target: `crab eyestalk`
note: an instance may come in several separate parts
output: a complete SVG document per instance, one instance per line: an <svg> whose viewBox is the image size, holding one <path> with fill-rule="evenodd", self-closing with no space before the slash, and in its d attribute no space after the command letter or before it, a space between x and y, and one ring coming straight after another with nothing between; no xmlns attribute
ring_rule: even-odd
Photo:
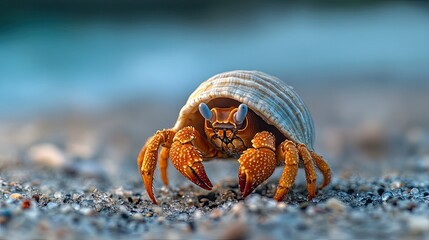
<svg viewBox="0 0 429 240"><path fill-rule="evenodd" d="M239 126L243 123L246 118L247 112L248 112L248 108L246 104L240 104L237 111L234 115L234 122L235 122L237 126Z"/></svg>
<svg viewBox="0 0 429 240"><path fill-rule="evenodd" d="M207 105L208 104L202 103L200 103L199 107L199 111L202 116L207 120L210 121L213 115L211 111Z"/></svg>

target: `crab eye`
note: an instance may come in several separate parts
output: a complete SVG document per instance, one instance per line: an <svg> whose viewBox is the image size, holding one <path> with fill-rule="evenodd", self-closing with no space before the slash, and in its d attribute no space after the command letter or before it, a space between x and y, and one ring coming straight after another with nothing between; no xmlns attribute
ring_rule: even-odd
<svg viewBox="0 0 429 240"><path fill-rule="evenodd" d="M200 103L199 107L199 111L202 116L207 120L208 120L209 122L212 117L212 113L208 106L204 103Z"/></svg>
<svg viewBox="0 0 429 240"><path fill-rule="evenodd" d="M246 117L248 110L248 108L246 104L240 104L237 111L234 116L234 120L237 125L239 125L243 123Z"/></svg>

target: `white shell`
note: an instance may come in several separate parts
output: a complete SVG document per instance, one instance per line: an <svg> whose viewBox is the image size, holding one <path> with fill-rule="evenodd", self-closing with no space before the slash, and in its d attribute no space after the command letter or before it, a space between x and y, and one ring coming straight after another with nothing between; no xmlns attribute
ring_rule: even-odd
<svg viewBox="0 0 429 240"><path fill-rule="evenodd" d="M218 98L228 98L244 103L267 123L273 125L289 139L299 143L303 143L312 150L315 136L313 122L310 113L302 100L292 88L277 78L261 72L255 71L243 71L239 70L217 74L201 84L190 96L181 110L177 121L174 127L175 131L184 127L189 123L187 117L191 114L196 112L201 102L207 103L212 100Z"/></svg>

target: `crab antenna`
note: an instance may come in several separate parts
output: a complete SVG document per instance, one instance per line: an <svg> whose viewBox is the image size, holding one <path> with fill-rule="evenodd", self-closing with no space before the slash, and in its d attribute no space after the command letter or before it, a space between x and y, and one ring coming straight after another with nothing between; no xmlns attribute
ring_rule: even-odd
<svg viewBox="0 0 429 240"><path fill-rule="evenodd" d="M200 103L199 106L199 111L200 113L205 119L210 121L210 120L212 117L212 113L208 106L204 103Z"/></svg>
<svg viewBox="0 0 429 240"><path fill-rule="evenodd" d="M246 117L248 110L248 108L246 104L240 104L238 108L238 110L235 114L234 119L237 125L238 124L242 124Z"/></svg>

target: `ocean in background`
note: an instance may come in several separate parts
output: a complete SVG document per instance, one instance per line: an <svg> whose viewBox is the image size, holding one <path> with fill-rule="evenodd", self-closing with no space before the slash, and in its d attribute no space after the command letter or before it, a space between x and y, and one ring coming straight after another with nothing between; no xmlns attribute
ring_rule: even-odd
<svg viewBox="0 0 429 240"><path fill-rule="evenodd" d="M199 15L170 14L154 13L131 18L78 18L52 13L41 16L29 15L16 16L12 22L5 21L0 29L0 118L27 117L50 111L73 109L90 112L107 108L112 105L129 101L158 102L170 102L180 101L179 106L199 83L216 73L238 69L249 69L260 70L279 77L304 92L326 90L330 95L331 89L361 85L401 88L429 89L429 9L414 4L388 3L352 8L318 8L305 6L292 8L270 4L252 7L207 10Z"/></svg>

